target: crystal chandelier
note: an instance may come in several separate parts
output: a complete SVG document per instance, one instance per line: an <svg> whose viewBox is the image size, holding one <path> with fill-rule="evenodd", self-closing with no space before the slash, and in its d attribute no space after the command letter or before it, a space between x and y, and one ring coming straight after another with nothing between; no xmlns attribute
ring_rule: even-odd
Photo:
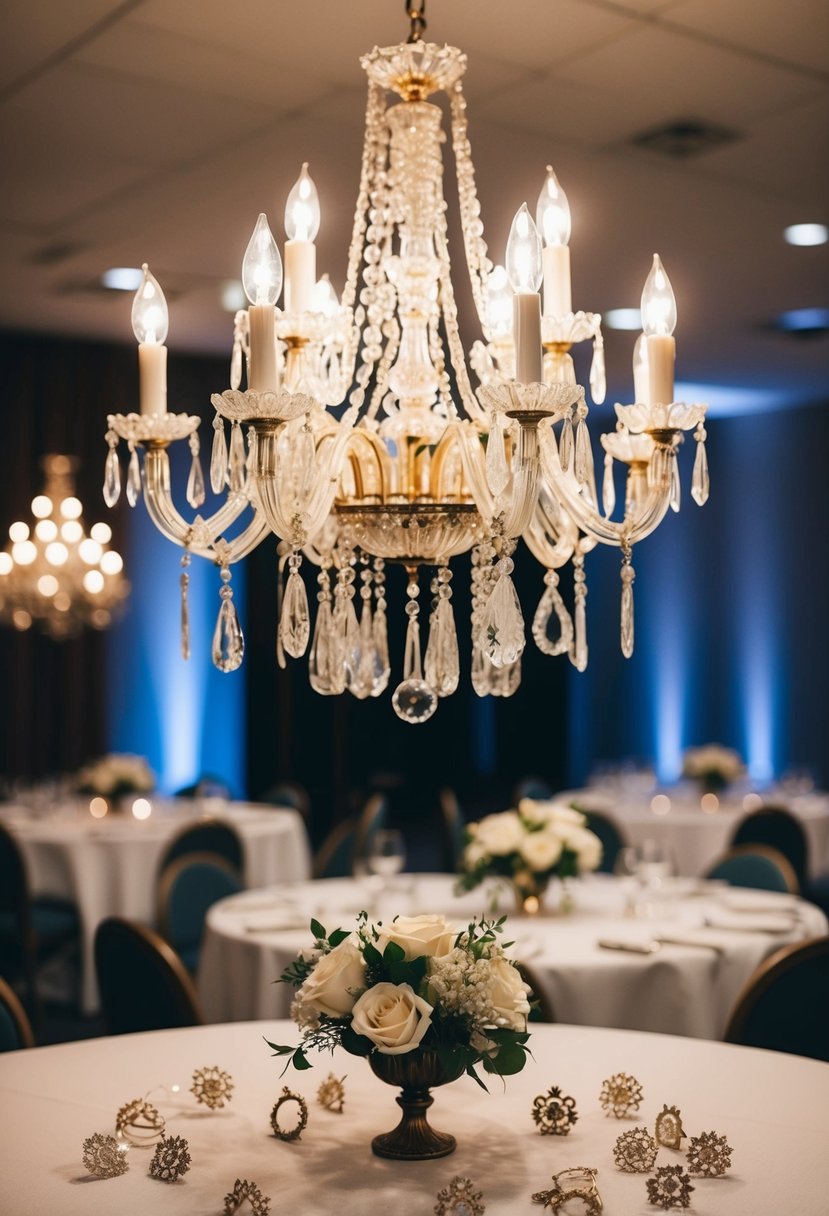
<svg viewBox="0 0 829 1216"><path fill-rule="evenodd" d="M168 446L187 438L192 456L186 499L196 512L205 501L196 417L166 412L166 302L147 266L132 310L139 347L141 413L109 416L104 496L112 506L120 494L119 439L128 444L127 496L134 506L143 488L150 517L167 538L182 547L182 654L189 658L188 567L193 554L217 564L222 585L212 660L226 672L242 663L244 640L233 603L231 568L271 533L279 539L280 591L276 661L308 655L310 684L319 693L379 696L390 682L385 562L401 563L407 572L405 655L392 700L396 714L409 723L424 722L458 685L461 666L453 611L451 558L472 554L472 684L477 695L509 696L518 687L526 629L512 577L514 549L521 538L544 569L544 590L532 623L533 638L545 654L566 654L580 671L587 665L585 555L599 542L621 551L621 650L628 657L634 648L632 548L681 504L677 452L686 430L697 440L691 495L701 505L709 495L703 406L673 402L675 298L656 254L642 296L643 334L637 346L635 404L616 407L616 429L601 439L605 454L601 501L597 492L584 391L577 383L570 348L592 340L591 397L604 400L605 374L600 315L572 311L569 256L570 214L565 193L549 166L534 219L524 204L513 221L504 268L492 265L484 239L467 128L463 52L423 41L423 2L405 5L413 26L408 43L374 50L362 59L369 88L361 172L344 290L340 302L326 276L315 283L319 200L306 164L288 198L282 308L283 261L264 214L260 215L244 257L241 276L251 307L236 314L229 389L215 396L210 484L225 500L213 515L184 519L171 499ZM448 249L442 154L444 110L427 98L447 94L467 273L482 334L467 356L462 346ZM301 566L305 557L318 568L314 628ZM426 566L430 604L425 654L421 639L421 571ZM574 605L570 611L559 590L559 570L570 561L573 567ZM616 467L625 469L625 488L617 511Z"/></svg>
<svg viewBox="0 0 829 1216"><path fill-rule="evenodd" d="M18 520L9 527L10 544L0 554L0 621L24 632L35 624L57 640L77 635L85 626L102 631L110 625L119 606L130 590L123 573L123 560L116 551L108 547L112 529L104 522L95 523L87 536L82 521L83 506L74 492L75 459L64 455L48 455L42 462L45 473L44 491L32 500L33 525Z"/></svg>

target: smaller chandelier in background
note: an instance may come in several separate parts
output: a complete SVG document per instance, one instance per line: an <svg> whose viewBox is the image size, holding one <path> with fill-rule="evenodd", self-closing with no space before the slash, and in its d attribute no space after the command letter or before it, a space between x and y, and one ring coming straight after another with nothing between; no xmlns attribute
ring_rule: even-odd
<svg viewBox="0 0 829 1216"><path fill-rule="evenodd" d="M112 534L108 523L95 522L87 535L82 519L83 507L74 490L75 458L63 455L51 455L44 457L45 490L32 500L33 524L15 520L9 528L10 543L0 554L0 622L23 632L35 625L57 640L75 636L86 626L100 631L109 627L131 587L123 574L123 558L108 546Z"/></svg>

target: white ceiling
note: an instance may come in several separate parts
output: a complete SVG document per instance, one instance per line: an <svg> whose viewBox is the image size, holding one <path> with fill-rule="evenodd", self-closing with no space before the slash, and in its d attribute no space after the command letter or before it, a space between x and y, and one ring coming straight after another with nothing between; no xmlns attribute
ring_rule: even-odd
<svg viewBox="0 0 829 1216"><path fill-rule="evenodd" d="M795 401L826 399L828 339L799 340L768 332L768 321L785 308L829 305L829 248L791 248L781 240L784 225L805 220L829 221L829 4L820 0L427 0L428 38L467 50L470 130L487 238L495 260L501 260L511 217L525 198L533 209L548 160L553 162L573 208L572 258L575 306L596 311L637 303L653 250L661 252L678 298L678 371L684 380L756 387ZM0 326L130 341L130 296L95 289L104 268L148 261L171 301L171 349L227 351L232 319L219 307L220 284L237 275L257 213L265 209L279 235L285 198L304 160L308 160L323 203L317 262L341 288L359 168L364 102L361 52L404 39L407 31L403 0L121 0L5 0L0 25ZM701 119L735 131L740 138L690 160L676 161L630 146L632 136L677 119ZM608 336L609 368L620 393L626 389L632 334ZM458 295L467 295L456 250ZM466 305L467 340L476 337ZM450 207L454 170L446 171Z"/></svg>

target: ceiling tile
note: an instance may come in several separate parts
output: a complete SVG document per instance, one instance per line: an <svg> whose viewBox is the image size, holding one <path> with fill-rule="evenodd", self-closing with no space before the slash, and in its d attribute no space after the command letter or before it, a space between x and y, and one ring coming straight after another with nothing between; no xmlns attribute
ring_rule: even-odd
<svg viewBox="0 0 829 1216"><path fill-rule="evenodd" d="M829 75L829 4L824 0L791 0L787 3L759 3L755 0L682 0L669 10L668 23L694 30L711 39L717 39L776 60L788 62Z"/></svg>
<svg viewBox="0 0 829 1216"><path fill-rule="evenodd" d="M18 80L109 14L122 6L115 0L74 0L70 3L57 3L53 0L29 0L25 3L16 3L9 0L3 7L0 47L0 90Z"/></svg>

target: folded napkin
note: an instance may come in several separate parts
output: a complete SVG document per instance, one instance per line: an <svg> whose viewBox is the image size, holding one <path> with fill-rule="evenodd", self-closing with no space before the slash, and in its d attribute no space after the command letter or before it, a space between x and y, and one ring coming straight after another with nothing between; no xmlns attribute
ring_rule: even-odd
<svg viewBox="0 0 829 1216"><path fill-rule="evenodd" d="M706 917L706 927L730 931L775 934L784 934L792 931L794 924L792 916L784 913L778 915L753 913L749 914L726 910L713 913Z"/></svg>

